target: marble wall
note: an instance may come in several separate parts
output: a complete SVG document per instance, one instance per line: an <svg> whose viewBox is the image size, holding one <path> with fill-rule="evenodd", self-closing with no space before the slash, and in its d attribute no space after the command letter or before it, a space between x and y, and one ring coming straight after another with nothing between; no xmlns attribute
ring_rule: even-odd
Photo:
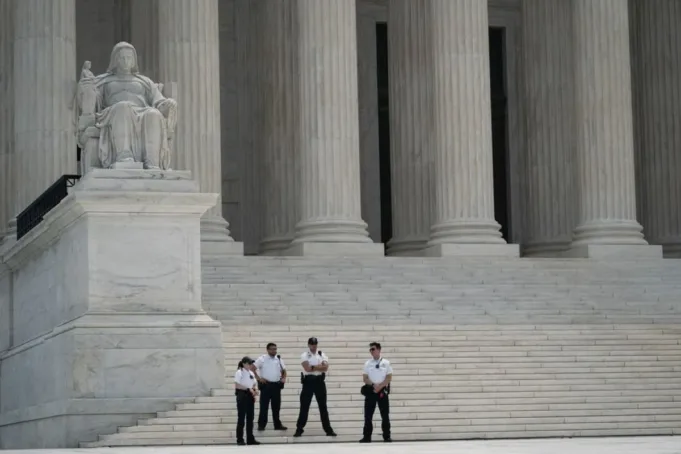
<svg viewBox="0 0 681 454"><path fill-rule="evenodd" d="M217 194L202 194L188 172L95 170L82 179L64 201L44 217L44 221L0 255L0 344L0 410L0 448L76 447L78 442L94 440L97 434L113 433L119 425L130 424L145 414L171 408L174 403L210 393L211 389L224 387L224 366L221 326L201 309L200 236L200 216L217 202Z"/></svg>

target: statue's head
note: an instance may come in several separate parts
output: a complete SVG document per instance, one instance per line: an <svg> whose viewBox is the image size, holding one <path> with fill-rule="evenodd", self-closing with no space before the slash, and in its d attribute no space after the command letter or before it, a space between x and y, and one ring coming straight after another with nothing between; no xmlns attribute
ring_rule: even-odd
<svg viewBox="0 0 681 454"><path fill-rule="evenodd" d="M110 63L107 72L111 73L132 74L138 73L137 53L134 47L130 44L126 42L120 42L114 46L111 54Z"/></svg>

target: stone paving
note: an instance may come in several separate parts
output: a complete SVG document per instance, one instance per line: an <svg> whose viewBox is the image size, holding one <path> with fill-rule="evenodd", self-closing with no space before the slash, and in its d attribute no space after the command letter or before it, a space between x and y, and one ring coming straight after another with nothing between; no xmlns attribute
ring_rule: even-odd
<svg viewBox="0 0 681 454"><path fill-rule="evenodd" d="M590 438L568 439L472 441L438 442L418 442L385 444L377 442L369 445L361 445L353 443L315 445L311 444L267 445L242 447L234 446L206 446L131 448L111 448L44 450L5 450L2 454L143 454L220 454L236 452L251 452L265 454L308 454L319 453L321 449L326 454L413 454L449 454L454 453L477 454L653 454L681 454L681 437L622 437L620 438Z"/></svg>

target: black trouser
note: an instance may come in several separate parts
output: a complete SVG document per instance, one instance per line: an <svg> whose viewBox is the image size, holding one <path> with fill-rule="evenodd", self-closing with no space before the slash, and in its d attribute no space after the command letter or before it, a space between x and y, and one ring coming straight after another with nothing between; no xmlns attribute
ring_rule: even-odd
<svg viewBox="0 0 681 454"><path fill-rule="evenodd" d="M248 441L254 440L253 430L254 424L254 399L252 395L249 391L241 390L236 390L236 397L237 411L238 415L236 433L237 441L244 441L243 433L244 431L244 422L246 427L246 437Z"/></svg>
<svg viewBox="0 0 681 454"><path fill-rule="evenodd" d="M378 405L382 421L382 430L384 439L389 439L391 436L391 426L389 416L389 396L386 394L381 398L378 393L372 393L365 396L364 415L365 421L363 435L365 439L371 439L373 428L373 423L372 421L376 406Z"/></svg>
<svg viewBox="0 0 681 454"><path fill-rule="evenodd" d="M273 420L275 429L283 426L280 419L281 397L281 384L277 382L266 382L259 387L261 392L260 403L260 410L258 422L258 428L263 429L266 427L268 419L268 413L270 402L271 402Z"/></svg>
<svg viewBox="0 0 681 454"><path fill-rule="evenodd" d="M297 425L297 430L303 430L307 422L309 410L313 395L316 399L318 404L322 426L324 430L327 434L333 431L330 424L327 406L327 392L324 380L321 376L307 375L304 380L302 390L300 396L300 410Z"/></svg>

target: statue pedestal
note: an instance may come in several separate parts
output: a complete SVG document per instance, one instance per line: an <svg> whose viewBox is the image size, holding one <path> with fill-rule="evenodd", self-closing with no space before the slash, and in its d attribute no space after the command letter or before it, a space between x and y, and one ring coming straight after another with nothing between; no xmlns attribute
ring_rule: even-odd
<svg viewBox="0 0 681 454"><path fill-rule="evenodd" d="M84 441L93 441L101 434L114 433L118 427L134 424L138 418L160 411L173 409L175 404L208 394L212 388L224 388L224 365L220 323L211 319L201 308L200 217L215 204L218 195L200 193L189 172L93 169L75 185L69 195L34 228L0 257L0 318L10 318L9 328L0 322L0 347L9 348L0 355L0 448L72 448Z"/></svg>

